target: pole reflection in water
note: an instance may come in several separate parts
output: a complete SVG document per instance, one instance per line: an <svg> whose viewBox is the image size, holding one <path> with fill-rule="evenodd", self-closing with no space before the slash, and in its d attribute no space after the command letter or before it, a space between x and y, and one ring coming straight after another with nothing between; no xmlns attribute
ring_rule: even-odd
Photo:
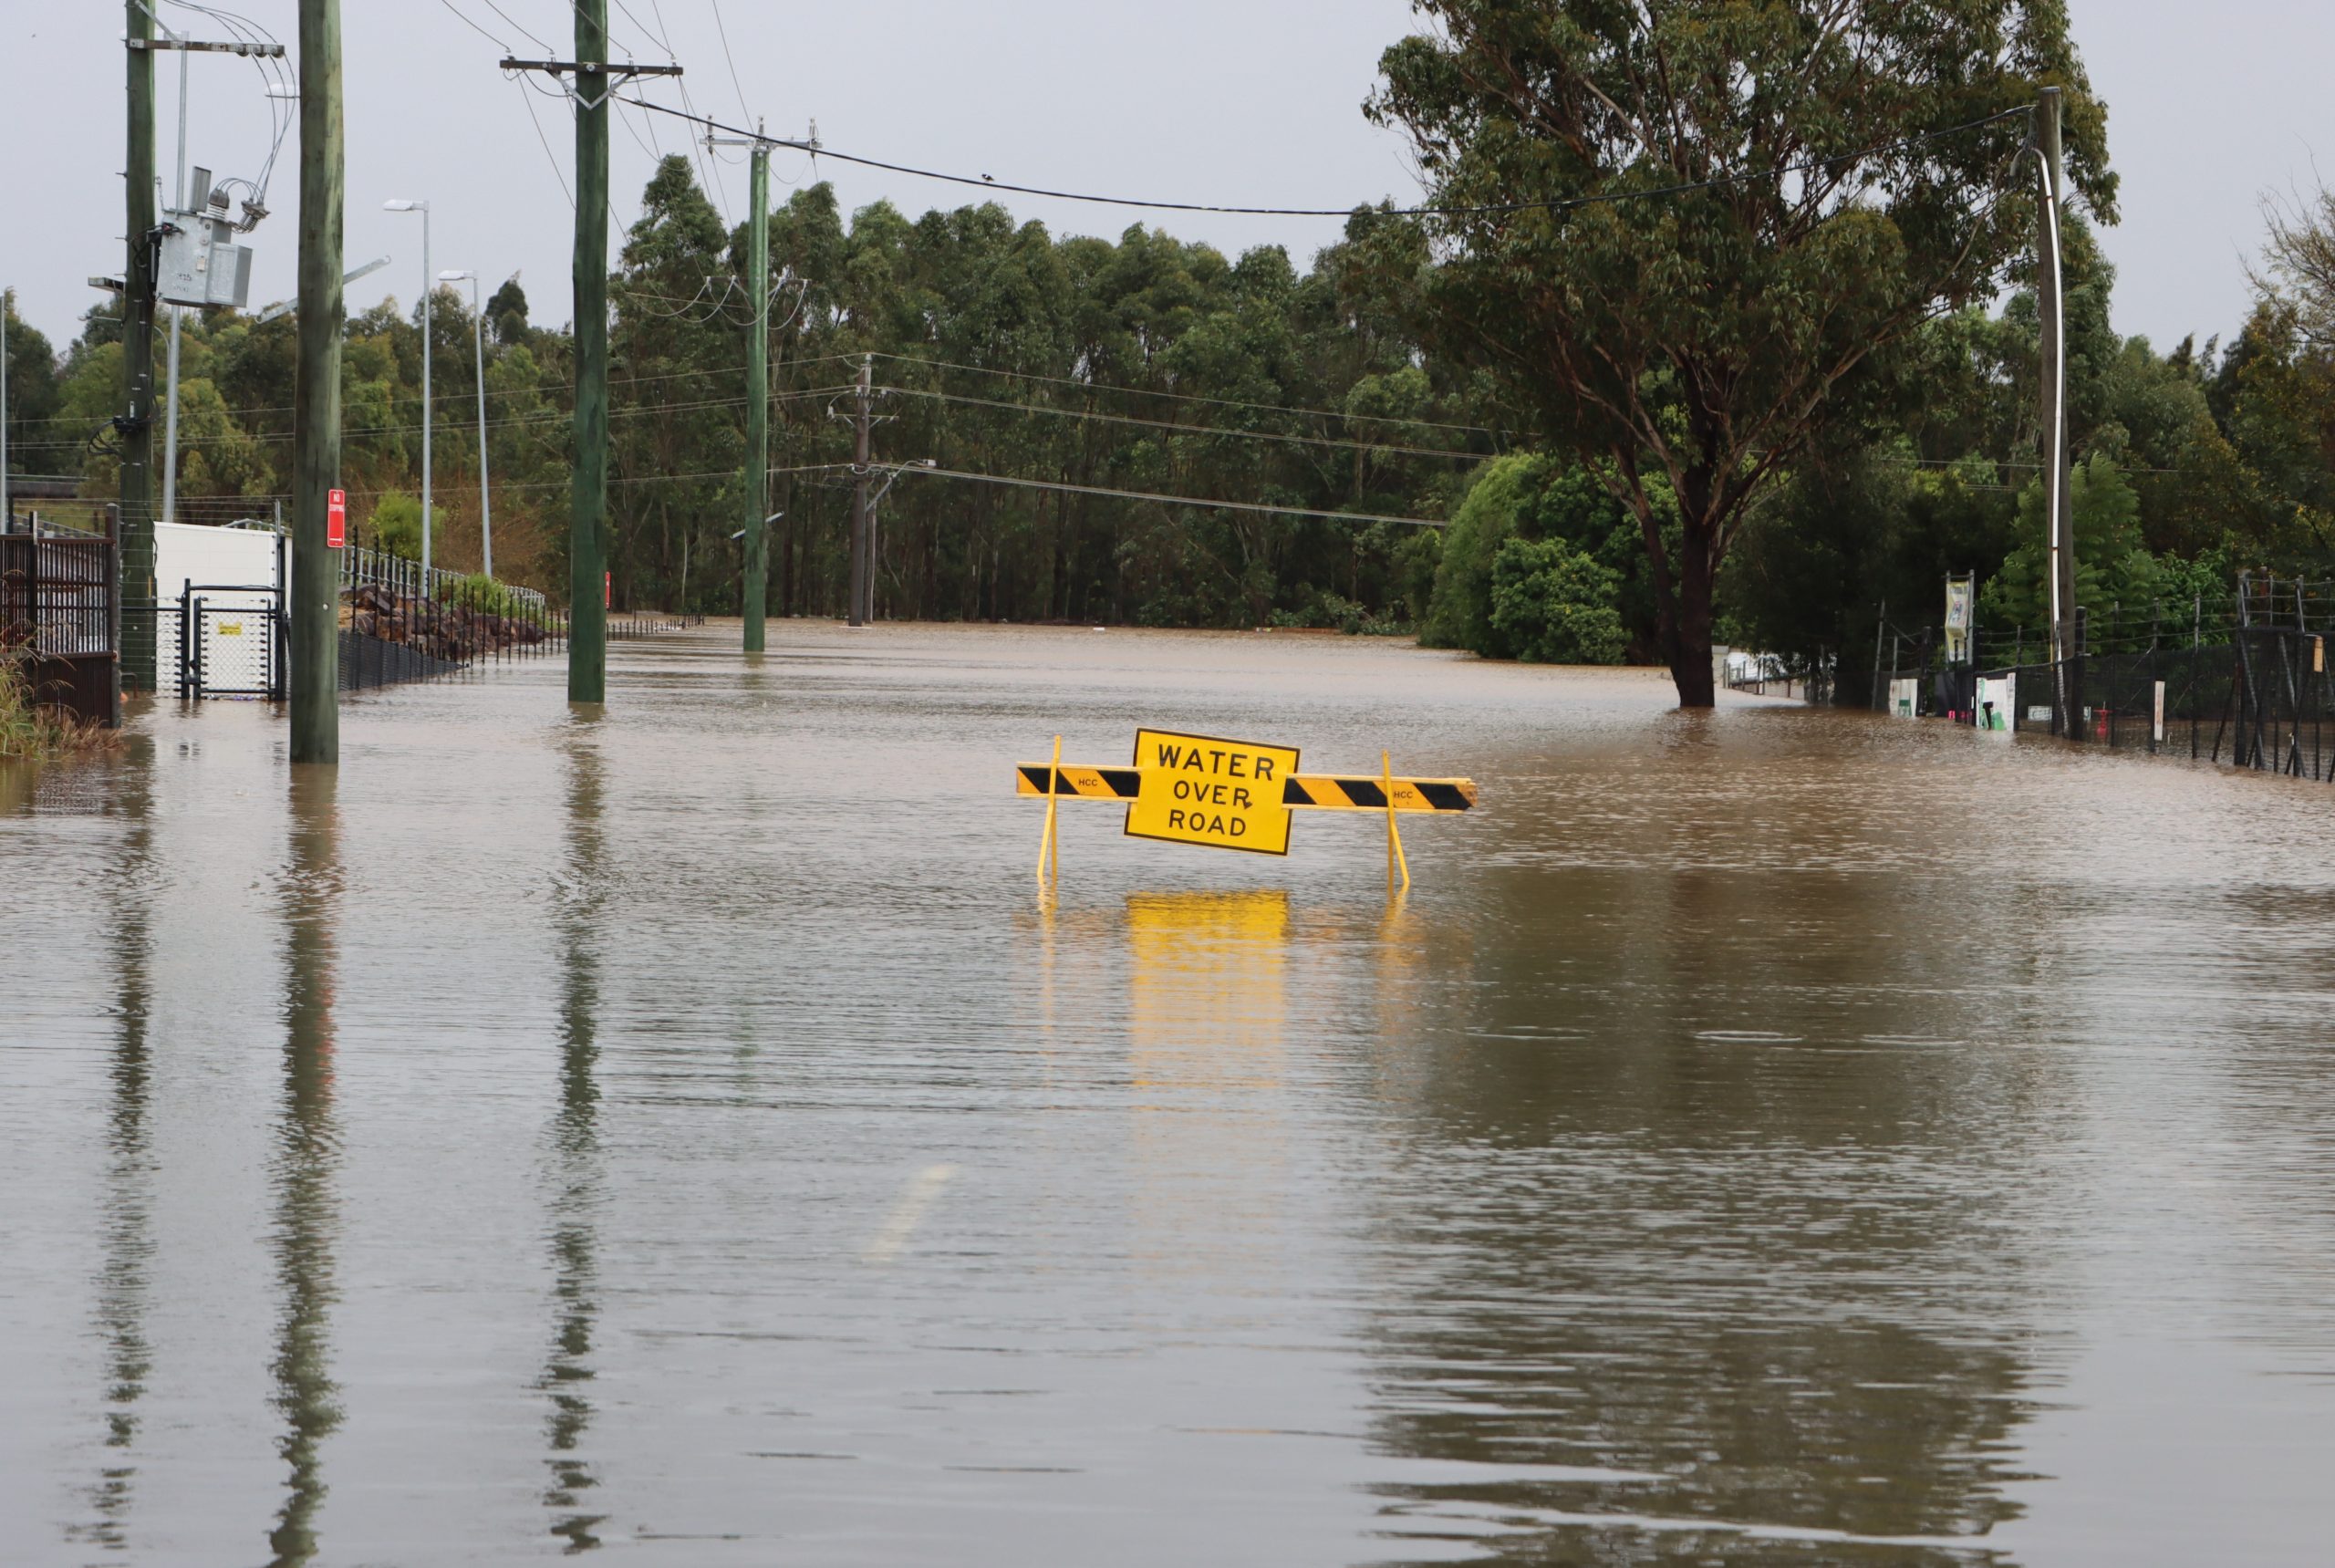
<svg viewBox="0 0 2335 1568"><path fill-rule="evenodd" d="M115 1552L128 1550L139 1407L150 1364L145 1326L152 1252L153 1158L150 1129L151 898L155 870L151 818L152 742L140 736L129 742L117 774L120 815L125 822L119 868L107 882L113 903L114 955L118 981L118 1031L109 1071L110 1086L102 1250L95 1317L105 1345L107 1463L89 1493L96 1519L68 1532L70 1539Z"/></svg>
<svg viewBox="0 0 2335 1568"><path fill-rule="evenodd" d="M317 1552L317 1515L326 1496L322 1446L342 1419L330 1371L329 1314L336 1293L333 1246L339 1220L335 1179L341 1154L334 1106L337 929L341 888L335 769L303 765L293 768L290 788L290 852L285 888L286 940L285 1087L272 1175L277 1208L273 1243L283 1301L274 1365L275 1403L285 1424L277 1447L290 1470L285 1499L269 1539L275 1565L306 1564Z"/></svg>
<svg viewBox="0 0 2335 1568"><path fill-rule="evenodd" d="M606 896L603 830L604 763L590 730L579 727L567 746L567 869L561 881L558 930L564 970L559 1104L550 1133L550 1241L555 1322L549 1357L539 1385L552 1402L546 1429L550 1480L543 1499L554 1516L551 1531L572 1554L600 1546L596 1532L607 1516L586 1511L580 1501L598 1482L581 1449L595 1410L587 1394L595 1375L591 1356L597 1308L596 1220L600 1199L596 1019L598 1003L598 923Z"/></svg>
<svg viewBox="0 0 2335 1568"><path fill-rule="evenodd" d="M1276 1178L1284 1130L1279 1123L1287 1009L1290 912L1286 888L1249 891L1130 894L1125 906L1129 957L1127 1014L1135 1108L1132 1151L1144 1178L1136 1210L1142 1250L1154 1267L1197 1268L1228 1276L1272 1266L1281 1182Z"/></svg>

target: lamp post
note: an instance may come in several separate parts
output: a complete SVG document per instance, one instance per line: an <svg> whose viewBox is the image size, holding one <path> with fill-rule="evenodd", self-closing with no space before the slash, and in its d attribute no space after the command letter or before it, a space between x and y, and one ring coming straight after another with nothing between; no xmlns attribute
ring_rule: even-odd
<svg viewBox="0 0 2335 1568"><path fill-rule="evenodd" d="M486 410L483 375L483 317L480 301L480 281L474 270L468 269L439 273L439 282L470 281L472 285L477 401L482 532L483 572L490 578L493 576L488 466Z"/></svg>
<svg viewBox="0 0 2335 1568"><path fill-rule="evenodd" d="M431 297L434 286L430 261L430 203L425 201L394 199L383 202L384 211L421 213L424 231L423 254L422 339L423 356L422 379L422 457L421 595L430 597L432 524L431 462L432 403L431 399Z"/></svg>

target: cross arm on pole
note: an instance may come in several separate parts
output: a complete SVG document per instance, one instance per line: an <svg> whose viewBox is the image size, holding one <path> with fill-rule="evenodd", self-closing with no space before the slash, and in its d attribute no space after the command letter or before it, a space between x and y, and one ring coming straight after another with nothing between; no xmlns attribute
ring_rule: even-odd
<svg viewBox="0 0 2335 1568"><path fill-rule="evenodd" d="M500 63L502 69L539 71L556 76L590 71L611 76L632 77L680 77L685 73L680 64L643 65L628 62L623 64L554 59L530 60L506 57Z"/></svg>
<svg viewBox="0 0 2335 1568"><path fill-rule="evenodd" d="M133 51L170 51L229 53L252 57L285 57L286 49L281 43L259 43L244 41L202 41L177 37L150 38L127 37L124 41L127 47Z"/></svg>

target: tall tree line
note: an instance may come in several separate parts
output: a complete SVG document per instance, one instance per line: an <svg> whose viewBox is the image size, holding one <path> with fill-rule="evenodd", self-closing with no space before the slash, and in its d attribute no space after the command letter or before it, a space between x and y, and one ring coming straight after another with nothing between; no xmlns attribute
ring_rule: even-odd
<svg viewBox="0 0 2335 1568"><path fill-rule="evenodd" d="M1015 489L907 471L880 504L878 610L888 617L1237 626L1272 623L1420 629L1432 640L1509 658L1664 659L1642 517L1577 451L1541 439L1497 379L1436 330L1437 259L1416 227L1363 212L1302 270L1272 247L1234 258L1140 225L1114 239L1055 236L990 202L908 217L881 202L846 216L825 184L798 191L773 216L773 506L770 602L780 614L839 614L847 557L851 383L867 358L877 388L878 486L903 462L1064 487ZM2086 603L2224 593L2236 568L2329 575L2335 565L2335 197L2271 213L2254 311L2231 337L2159 348L2111 328L2113 275L2081 220L2069 232L2070 394ZM1925 323L1901 345L1896 383L1920 395L1865 400L1811 441L1750 505L1715 587L1716 630L1736 645L1860 664L1876 606L1932 603L1947 571L1977 571L1990 623L2036 622L2041 601L2034 296L2018 287ZM742 244L677 157L656 171L613 277L613 570L618 604L722 614L738 606L747 296ZM199 521L265 514L289 472L294 324L222 313L188 320L181 376L181 514ZM515 278L486 302L488 427L499 566L545 588L563 583L572 366L567 331L536 325ZM345 360L346 479L360 537L418 545L420 313L387 303L349 320ZM101 307L59 356L10 309L10 464L19 472L77 474L93 497L119 482L109 435L119 379L119 320ZM433 299L437 558L459 568L477 564L472 314L450 289ZM1224 512L1095 493L1115 490L1449 522L1449 528ZM1643 485L1656 531L1679 538L1676 496L1655 473Z"/></svg>

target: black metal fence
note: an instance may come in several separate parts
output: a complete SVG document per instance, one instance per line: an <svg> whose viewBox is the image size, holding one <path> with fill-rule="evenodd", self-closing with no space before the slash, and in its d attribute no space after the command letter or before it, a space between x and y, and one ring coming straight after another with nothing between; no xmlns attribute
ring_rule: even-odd
<svg viewBox="0 0 2335 1568"><path fill-rule="evenodd" d="M611 614L607 620L607 636L611 640L643 639L663 633L704 625L703 615L680 616L663 615L651 612L634 612L623 614Z"/></svg>
<svg viewBox="0 0 2335 1568"><path fill-rule="evenodd" d="M1874 660L1873 706L2005 729L2039 731L2082 743L2180 755L2335 783L2335 671L2330 669L2329 639L2335 637L2335 584L2246 574L2226 599L2112 607L2100 618L2080 610L2066 632L2074 657L2054 661L2049 633L2020 628L1977 633L1968 661L1946 662L1942 628L1884 628L1889 657Z"/></svg>
<svg viewBox="0 0 2335 1568"><path fill-rule="evenodd" d="M118 543L114 531L92 532L34 515L19 517L0 507L0 656L25 659L36 700L63 707L80 719L108 724L118 722L119 709Z"/></svg>

